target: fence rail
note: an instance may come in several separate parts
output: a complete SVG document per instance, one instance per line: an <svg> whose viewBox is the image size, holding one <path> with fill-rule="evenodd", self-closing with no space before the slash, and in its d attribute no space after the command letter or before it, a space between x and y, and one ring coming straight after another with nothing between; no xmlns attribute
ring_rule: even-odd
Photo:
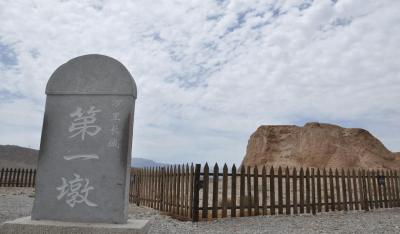
<svg viewBox="0 0 400 234"><path fill-rule="evenodd" d="M225 164L221 171L217 164L211 169L206 163L202 168L200 164L164 167L139 169L132 170L131 179L130 202L154 208L165 212L176 218L195 221L229 217L238 217L258 215L295 214L355 210L364 210L396 207L400 207L400 197L399 190L400 186L399 171L395 170L333 169L299 168L258 168L242 167L238 169L234 166L229 171Z"/></svg>
<svg viewBox="0 0 400 234"><path fill-rule="evenodd" d="M36 169L8 168L2 168L0 171L0 187L35 187L35 185Z"/></svg>

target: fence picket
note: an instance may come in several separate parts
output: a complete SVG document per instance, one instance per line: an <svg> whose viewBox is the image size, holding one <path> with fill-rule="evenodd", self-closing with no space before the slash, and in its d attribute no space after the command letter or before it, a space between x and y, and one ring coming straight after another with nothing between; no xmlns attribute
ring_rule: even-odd
<svg viewBox="0 0 400 234"><path fill-rule="evenodd" d="M236 168L235 164L233 164L232 169L231 186L231 217L236 217L236 181L237 177L236 172Z"/></svg>
<svg viewBox="0 0 400 234"><path fill-rule="evenodd" d="M336 210L335 194L334 185L334 179L332 170L330 167L329 172L329 176L330 190L329 190L331 205L331 210L334 211Z"/></svg>
<svg viewBox="0 0 400 234"><path fill-rule="evenodd" d="M358 183L360 199L360 208L361 210L365 210L366 209L365 206L365 195L364 191L363 174L361 169L359 169L358 172Z"/></svg>
<svg viewBox="0 0 400 234"><path fill-rule="evenodd" d="M392 190L391 188L392 198L392 207L397 207L396 204L396 192L395 179L395 175L393 170L390 170L391 182L391 186Z"/></svg>
<svg viewBox="0 0 400 234"><path fill-rule="evenodd" d="M302 167L300 169L300 176L299 180L300 184L299 183L300 193L300 204L299 211L300 209L300 214L303 214L304 212L304 171Z"/></svg>
<svg viewBox="0 0 400 234"><path fill-rule="evenodd" d="M392 198L392 207L396 207L396 190L395 179L395 175L393 170L390 170L391 182L391 186L392 190L391 188Z"/></svg>
<svg viewBox="0 0 400 234"><path fill-rule="evenodd" d="M374 183L371 180L371 172L369 169L367 172L367 177L368 193L369 201L368 205L369 203L369 208L372 209L374 208L374 204L373 189L372 184Z"/></svg>
<svg viewBox="0 0 400 234"><path fill-rule="evenodd" d="M186 179L185 166L186 165L182 164L181 171L181 188L180 186L181 192L180 191L181 196L180 203L180 208L179 215L182 216L184 215L184 211L186 207L185 204L185 199L186 201L185 194L185 187Z"/></svg>
<svg viewBox="0 0 400 234"><path fill-rule="evenodd" d="M158 170L158 183L159 181L158 188L158 208L159 210L163 210L164 190L163 192L164 176L164 169L163 167L159 167Z"/></svg>
<svg viewBox="0 0 400 234"><path fill-rule="evenodd" d="M283 214L283 196L282 179L282 170L280 166L279 165L278 172L278 214Z"/></svg>
<svg viewBox="0 0 400 234"><path fill-rule="evenodd" d="M348 210L347 203L347 189L346 178L345 173L343 168L342 167L341 174L341 179L342 196L343 203L342 207L344 211L347 211Z"/></svg>
<svg viewBox="0 0 400 234"><path fill-rule="evenodd" d="M387 208L389 207L388 204L387 186L387 178L384 171L382 169L381 171L381 175L384 176L384 185L382 187L383 193L384 207Z"/></svg>
<svg viewBox="0 0 400 234"><path fill-rule="evenodd" d="M317 181L317 210L318 212L322 212L322 196L321 179L321 175L320 170L321 169L317 168L317 179L316 177Z"/></svg>
<svg viewBox="0 0 400 234"><path fill-rule="evenodd" d="M364 209L367 211L369 211L368 195L367 186L367 175L366 170L363 169L362 171L363 185L363 189L364 205Z"/></svg>
<svg viewBox="0 0 400 234"><path fill-rule="evenodd" d="M213 176L213 186L212 203L212 218L217 218L218 206L218 186L219 178L218 174L219 172L219 168L217 164L217 162L214 167Z"/></svg>
<svg viewBox="0 0 400 234"><path fill-rule="evenodd" d="M2 168L0 174L0 187L4 187L3 182L4 184L3 180L5 172L6 169L4 168Z"/></svg>
<svg viewBox="0 0 400 234"><path fill-rule="evenodd" d="M254 183L253 181L254 191L254 199L253 203L254 211L254 215L258 216L259 214L259 201L258 178L258 170L257 165L254 169L253 173L254 177Z"/></svg>
<svg viewBox="0 0 400 234"><path fill-rule="evenodd" d="M251 180L251 169L249 165L247 168L247 200L247 206L248 216L252 216L252 204L253 202Z"/></svg>
<svg viewBox="0 0 400 234"><path fill-rule="evenodd" d="M293 188L293 193L292 191L293 197L293 212L296 216L298 214L298 210L297 197L297 173L296 168L293 168L292 172L293 178L292 184Z"/></svg>
<svg viewBox="0 0 400 234"><path fill-rule="evenodd" d="M167 166L166 171L166 180L167 178L166 186L167 190L166 191L166 207L165 209L167 213L171 212L172 194L172 179L171 174L172 174L171 170L171 166Z"/></svg>
<svg viewBox="0 0 400 234"><path fill-rule="evenodd" d="M152 173L152 185L151 200L153 200L152 205L153 208L156 208L157 206L157 199L156 195L157 187L157 178L156 176L157 172L157 168L153 168Z"/></svg>
<svg viewBox="0 0 400 234"><path fill-rule="evenodd" d="M189 166L187 163L185 169L185 196L184 213L185 217L190 217L189 212L189 196L190 178Z"/></svg>
<svg viewBox="0 0 400 234"><path fill-rule="evenodd" d="M25 187L24 181L25 175L25 169L22 169L21 172L19 183L19 187Z"/></svg>
<svg viewBox="0 0 400 234"><path fill-rule="evenodd" d="M170 213L175 214L176 206L176 196L177 178L177 168L175 164L172 168L171 175L172 184L171 191L171 204Z"/></svg>
<svg viewBox="0 0 400 234"><path fill-rule="evenodd" d="M328 212L329 211L329 207L328 190L328 182L326 170L327 169L323 168L323 180L324 196L325 212Z"/></svg>
<svg viewBox="0 0 400 234"><path fill-rule="evenodd" d="M223 169L223 173L222 190L222 218L227 217L227 201L228 179L228 175L227 177L228 172L228 168L226 164L224 164Z"/></svg>
<svg viewBox="0 0 400 234"><path fill-rule="evenodd" d="M20 177L21 170L19 167L17 170L16 177L14 181L14 187L19 187Z"/></svg>
<svg viewBox="0 0 400 234"><path fill-rule="evenodd" d="M22 186L27 187L28 187L28 177L29 169L27 169L25 170L24 181L24 185Z"/></svg>
<svg viewBox="0 0 400 234"><path fill-rule="evenodd" d="M376 182L374 170L369 170L369 181L370 189L369 193L371 194L370 207L370 208L375 209L377 208L377 195L376 186L375 182Z"/></svg>
<svg viewBox="0 0 400 234"><path fill-rule="evenodd" d="M316 198L315 181L315 175L314 168L312 168L311 171L311 178L310 176L311 182L311 206L312 214L315 215L316 215Z"/></svg>
<svg viewBox="0 0 400 234"><path fill-rule="evenodd" d="M150 200L151 194L151 169L149 166L146 171L147 176L146 187L147 193L146 198L147 204L150 208L151 206L151 198Z"/></svg>
<svg viewBox="0 0 400 234"><path fill-rule="evenodd" d="M385 172L385 176L387 180L386 179L387 184L387 188L388 204L389 208L392 208L392 194L391 192L392 188L391 181L390 170L386 170Z"/></svg>
<svg viewBox="0 0 400 234"><path fill-rule="evenodd" d="M355 169L353 168L352 172L353 182L352 180L353 184L354 200L354 208L355 210L359 210L359 205L358 192L357 181L357 177Z"/></svg>
<svg viewBox="0 0 400 234"><path fill-rule="evenodd" d="M339 207L337 207L340 212L342 209L342 203L340 189L340 182L338 170L336 167L335 172L335 180L336 190L337 206Z"/></svg>
<svg viewBox="0 0 400 234"><path fill-rule="evenodd" d="M190 191L189 196L189 208L188 213L189 211L189 217L193 219L193 213L194 193L194 189L195 171L193 163L191 163L190 172L189 190ZM197 204L197 208L198 210L198 206ZM198 200L197 201L198 203Z"/></svg>
<svg viewBox="0 0 400 234"><path fill-rule="evenodd" d="M267 184L266 169L265 164L262 169L262 208L262 213L263 215L267 215Z"/></svg>
<svg viewBox="0 0 400 234"><path fill-rule="evenodd" d="M275 168L271 167L270 172L270 213L271 215L275 215L275 182L274 169Z"/></svg>
<svg viewBox="0 0 400 234"><path fill-rule="evenodd" d="M310 171L308 167L306 170L306 212L309 213L311 212L311 193L310 176Z"/></svg>
<svg viewBox="0 0 400 234"><path fill-rule="evenodd" d="M16 169L12 170L12 171L9 182L9 186L12 186L10 187L14 186L16 175L17 169Z"/></svg>
<svg viewBox="0 0 400 234"><path fill-rule="evenodd" d="M2 175L2 180L0 182L0 186L5 187L7 187L7 182L8 168L4 168L6 169L2 168L4 169L3 177Z"/></svg>
<svg viewBox="0 0 400 234"><path fill-rule="evenodd" d="M199 221L199 198L200 196L199 191L201 188L200 176L201 170L201 166L200 164L196 164L194 171L193 186L194 186L193 191L193 208L191 212L192 212L192 221L195 222Z"/></svg>
<svg viewBox="0 0 400 234"><path fill-rule="evenodd" d="M383 189L383 185L379 183L378 186L378 190L379 202L379 206L380 208L384 208L384 200ZM378 170L376 171L377 175L378 178L382 176L382 174L380 170Z"/></svg>
<svg viewBox="0 0 400 234"><path fill-rule="evenodd" d="M347 169L347 183L348 187L347 188L349 200L349 210L353 210L353 192L352 188L351 184L352 186L351 174L349 169Z"/></svg>
<svg viewBox="0 0 400 234"><path fill-rule="evenodd" d="M149 168L149 178L150 182L149 187L150 191L149 192L149 197L150 207L154 208L154 204L155 204L154 198L153 195L154 197L155 178L154 174L155 168Z"/></svg>
<svg viewBox="0 0 400 234"><path fill-rule="evenodd" d="M209 183L209 167L207 163L206 163L204 167L203 185L203 201L202 205L203 207L202 214L202 218L204 219L208 219L208 201Z"/></svg>
<svg viewBox="0 0 400 234"><path fill-rule="evenodd" d="M241 166L240 176L240 209L240 217L242 217L244 216L244 212L245 192L245 170L244 166Z"/></svg>
<svg viewBox="0 0 400 234"><path fill-rule="evenodd" d="M286 167L285 174L285 206L285 210L287 215L290 215L291 211L290 204L291 206L290 197L291 192L290 189L290 178L289 169L290 168Z"/></svg>
<svg viewBox="0 0 400 234"><path fill-rule="evenodd" d="M8 187L12 187L12 180L14 173L14 169L10 168L9 168L7 181L8 181L7 185Z"/></svg>
<svg viewBox="0 0 400 234"><path fill-rule="evenodd" d="M145 206L149 206L148 194L149 192L149 186L147 186L149 181L148 170L148 168L145 168L144 171L144 181L143 185L144 195L144 204Z"/></svg>
<svg viewBox="0 0 400 234"><path fill-rule="evenodd" d="M181 168L179 164L178 166L177 175L176 192L176 205L175 214L180 215L181 203L180 205L181 197L181 188L180 190L181 184Z"/></svg>

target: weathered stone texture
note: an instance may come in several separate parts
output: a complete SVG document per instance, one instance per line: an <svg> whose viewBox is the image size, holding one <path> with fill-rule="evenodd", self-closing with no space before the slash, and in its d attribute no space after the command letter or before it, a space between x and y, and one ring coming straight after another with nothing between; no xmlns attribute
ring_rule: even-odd
<svg viewBox="0 0 400 234"><path fill-rule="evenodd" d="M399 153L392 153L376 138L366 130L354 128L343 128L332 124L314 123L307 123L304 127L294 126L295 125L260 126L251 136L248 142L247 151L242 164L246 166L260 166L264 165L269 166L310 167L355 168L400 168Z"/></svg>

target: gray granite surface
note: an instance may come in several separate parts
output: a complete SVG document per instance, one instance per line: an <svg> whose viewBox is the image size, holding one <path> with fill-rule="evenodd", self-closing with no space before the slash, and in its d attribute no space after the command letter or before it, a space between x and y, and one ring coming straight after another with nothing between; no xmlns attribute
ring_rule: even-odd
<svg viewBox="0 0 400 234"><path fill-rule="evenodd" d="M136 86L133 79L121 63L109 57L98 55L87 55L74 59L59 67L50 78L46 90L47 95L38 165L38 171L36 179L36 196L33 207L32 220L51 220L77 222L92 222L123 223L127 222L128 193L134 107L136 95Z"/></svg>

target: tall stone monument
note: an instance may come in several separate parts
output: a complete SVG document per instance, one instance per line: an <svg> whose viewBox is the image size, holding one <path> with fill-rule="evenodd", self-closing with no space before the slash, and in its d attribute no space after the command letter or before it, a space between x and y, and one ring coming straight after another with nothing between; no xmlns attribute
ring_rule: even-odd
<svg viewBox="0 0 400 234"><path fill-rule="evenodd" d="M137 94L135 82L126 68L118 61L109 57L100 55L85 55L71 60L59 67L51 76L46 88L47 97L42 132L36 181L35 198L32 213L31 220L49 220L67 222L123 224L127 223L132 134L135 101Z"/></svg>

